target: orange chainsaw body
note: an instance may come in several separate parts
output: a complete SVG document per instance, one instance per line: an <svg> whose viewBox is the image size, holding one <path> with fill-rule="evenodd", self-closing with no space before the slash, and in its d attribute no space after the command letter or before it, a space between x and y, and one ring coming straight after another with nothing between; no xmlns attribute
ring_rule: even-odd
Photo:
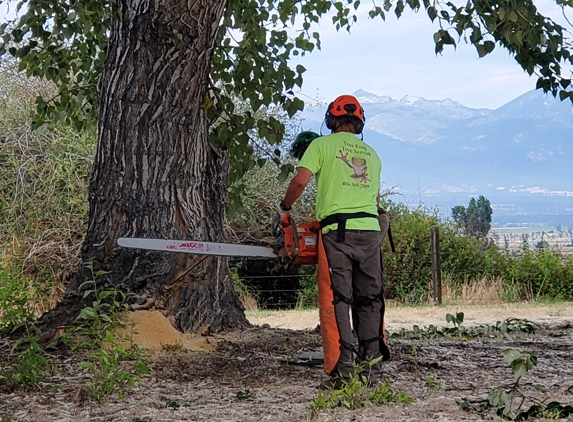
<svg viewBox="0 0 573 422"><path fill-rule="evenodd" d="M319 222L315 221L303 224L297 226L291 218L289 226L281 226L282 236L282 244L279 251L279 257L284 261L289 261L293 265L308 265L317 264L318 260L318 235L320 228Z"/></svg>

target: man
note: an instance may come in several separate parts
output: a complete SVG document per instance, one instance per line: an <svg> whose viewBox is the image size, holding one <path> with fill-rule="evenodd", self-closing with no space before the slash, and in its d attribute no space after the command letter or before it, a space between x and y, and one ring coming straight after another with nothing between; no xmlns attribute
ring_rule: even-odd
<svg viewBox="0 0 573 422"><path fill-rule="evenodd" d="M293 178L279 207L281 218L290 211L292 205L301 194L314 174L317 182L316 216L322 227L321 243L323 248L319 247L319 296L321 276L329 277L330 301L321 303L321 308L332 303L337 337L336 356L332 370L327 370L328 358L332 348L324 332L325 328L321 314L321 328L323 332L323 347L325 351L325 371L332 377L328 385L334 388L339 387L355 373L353 362L363 363L371 385L377 381L380 371L380 358L389 359L389 352L383 340L382 323L383 309L380 239L379 235L380 227L377 217L381 167L381 162L375 150L356 136L362 133L365 120L363 109L355 97L343 94L330 104L325 115L325 124L333 133L312 140L299 162L297 174ZM353 328L358 340L358 348L354 343ZM366 361L377 362L370 368ZM323 265L321 270L321 260L327 261L327 265Z"/></svg>

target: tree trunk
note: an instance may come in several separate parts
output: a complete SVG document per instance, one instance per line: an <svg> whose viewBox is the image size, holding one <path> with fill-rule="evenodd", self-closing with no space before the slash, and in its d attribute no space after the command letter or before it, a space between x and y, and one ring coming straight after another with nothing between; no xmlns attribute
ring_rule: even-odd
<svg viewBox="0 0 573 422"><path fill-rule="evenodd" d="M228 156L211 145L208 139L208 122L201 106L207 86L217 29L227 0L207 0L199 2L169 2L165 0L120 0L121 18L111 29L99 108L98 146L89 192L90 207L88 229L82 251L82 261L109 273L97 277L98 286L115 286L134 295L135 306L160 308L177 329L186 332L215 331L247 325L243 310L230 278L226 259L178 253L147 251L118 247L115 240L120 237L133 237L222 241L227 188ZM83 267L71 278L63 301L41 319L48 325L72 321L84 305L81 300L81 284L91 278L91 273Z"/></svg>

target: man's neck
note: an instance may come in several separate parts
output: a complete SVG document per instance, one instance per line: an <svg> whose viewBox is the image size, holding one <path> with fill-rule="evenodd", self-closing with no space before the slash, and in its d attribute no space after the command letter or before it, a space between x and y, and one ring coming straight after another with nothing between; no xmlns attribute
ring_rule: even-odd
<svg viewBox="0 0 573 422"><path fill-rule="evenodd" d="M343 132L348 132L354 134L355 134L355 129L353 124L347 123L335 127L334 133Z"/></svg>

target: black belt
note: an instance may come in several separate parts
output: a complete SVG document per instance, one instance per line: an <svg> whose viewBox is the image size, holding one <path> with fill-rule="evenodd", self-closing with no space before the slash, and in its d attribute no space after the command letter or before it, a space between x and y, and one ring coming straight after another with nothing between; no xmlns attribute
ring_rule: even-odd
<svg viewBox="0 0 573 422"><path fill-rule="evenodd" d="M347 219L370 218L376 218L377 220L377 215L371 214L364 212L358 212L356 213L338 213L330 215L320 221L320 227L321 229L332 224L338 224L337 233L337 237L336 242L339 243L345 241L346 223Z"/></svg>

